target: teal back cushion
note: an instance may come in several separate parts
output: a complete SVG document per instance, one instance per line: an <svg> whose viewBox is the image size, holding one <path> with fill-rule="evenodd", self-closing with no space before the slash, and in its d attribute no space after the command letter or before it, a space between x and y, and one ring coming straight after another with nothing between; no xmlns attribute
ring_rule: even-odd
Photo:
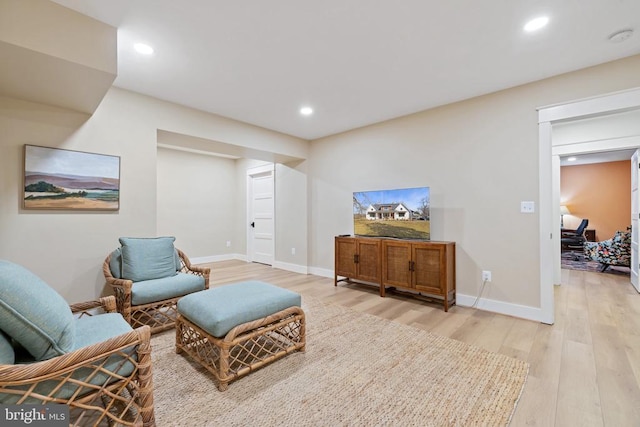
<svg viewBox="0 0 640 427"><path fill-rule="evenodd" d="M109 266L113 277L117 279L122 278L122 257L121 248L118 248L112 252L110 256Z"/></svg>
<svg viewBox="0 0 640 427"><path fill-rule="evenodd" d="M122 246L121 250L122 256L122 278L134 281L135 282L162 278L176 275L175 250L173 242L175 241L175 237L141 238L135 238L123 237L119 239Z"/></svg>
<svg viewBox="0 0 640 427"><path fill-rule="evenodd" d="M7 335L0 331L0 364L14 364L15 360L15 353L13 348L11 344L11 339Z"/></svg>
<svg viewBox="0 0 640 427"><path fill-rule="evenodd" d="M38 277L23 267L8 261L0 260L0 329L10 336L19 343L37 360L43 360L67 353L74 349L75 322L68 304L58 293Z"/></svg>
<svg viewBox="0 0 640 427"><path fill-rule="evenodd" d="M113 277L117 279L122 279L122 248L118 248L112 252L110 257L109 266ZM181 268L181 259L176 248L174 259L176 271L179 271Z"/></svg>

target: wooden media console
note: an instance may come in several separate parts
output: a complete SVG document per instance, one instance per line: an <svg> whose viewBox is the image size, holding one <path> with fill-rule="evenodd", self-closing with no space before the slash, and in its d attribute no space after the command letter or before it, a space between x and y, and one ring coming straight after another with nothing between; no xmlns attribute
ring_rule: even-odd
<svg viewBox="0 0 640 427"><path fill-rule="evenodd" d="M445 312L455 301L455 242L404 240L400 239L339 236L335 238L335 270L334 285L337 286L338 282L364 282L378 285L380 289L380 296L384 297L387 290L403 289L416 296L443 304Z"/></svg>

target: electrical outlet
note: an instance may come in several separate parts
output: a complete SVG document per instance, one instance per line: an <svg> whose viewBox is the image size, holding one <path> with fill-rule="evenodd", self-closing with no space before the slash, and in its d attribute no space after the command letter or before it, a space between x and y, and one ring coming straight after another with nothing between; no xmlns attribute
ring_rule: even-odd
<svg viewBox="0 0 640 427"><path fill-rule="evenodd" d="M294 255L296 254L296 249L294 248L291 249L291 254Z"/></svg>
<svg viewBox="0 0 640 427"><path fill-rule="evenodd" d="M226 243L226 247L231 247L231 241L227 241Z"/></svg>
<svg viewBox="0 0 640 427"><path fill-rule="evenodd" d="M491 271L485 271L487 270L483 271L482 272L482 281L491 282L492 278Z"/></svg>

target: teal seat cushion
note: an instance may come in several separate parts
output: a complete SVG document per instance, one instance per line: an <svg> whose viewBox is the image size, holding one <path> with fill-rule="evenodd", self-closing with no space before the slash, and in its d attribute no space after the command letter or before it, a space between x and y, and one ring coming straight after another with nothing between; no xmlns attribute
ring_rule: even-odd
<svg viewBox="0 0 640 427"><path fill-rule="evenodd" d="M175 275L177 270L175 260L174 237L142 238L137 238L121 237L119 240L122 246L121 250L122 256L122 278L134 281L135 282L169 277Z"/></svg>
<svg viewBox="0 0 640 427"><path fill-rule="evenodd" d="M132 331L132 328L119 313L107 313L91 316L74 319L76 332L74 350L98 343L125 333ZM84 367L76 369L70 377L99 387L113 382L117 379L104 371L115 373L121 377L126 377L132 374L135 368L133 363L121 355L110 355L106 360L99 360L93 363L94 366L102 365L102 369L97 373L93 368ZM58 380L46 380L37 384L34 390L36 393L61 399L68 399L77 391L81 396L93 391L97 388L84 386L79 392L77 383L67 382L60 388ZM0 404L15 404L20 396L0 392ZM123 352L132 355L133 360L138 360L134 348L127 348ZM28 404L42 403L38 399L30 398L22 402ZM28 358L17 359L17 363L25 364L35 362ZM30 386L15 386L16 389L24 389Z"/></svg>
<svg viewBox="0 0 640 427"><path fill-rule="evenodd" d="M15 353L12 345L11 344L11 339L7 335L0 331L0 364L11 364L15 363Z"/></svg>
<svg viewBox="0 0 640 427"><path fill-rule="evenodd" d="M138 282L133 283L131 294L132 305L140 305L185 295L205 289L205 278L187 273L177 273L175 276Z"/></svg>
<svg viewBox="0 0 640 427"><path fill-rule="evenodd" d="M74 349L75 322L68 303L53 289L38 277L23 267L8 261L0 260L0 329L6 333L25 348L36 360L45 360L65 353Z"/></svg>
<svg viewBox="0 0 640 427"><path fill-rule="evenodd" d="M186 296L180 299L177 304L178 312L212 335L219 338L223 337L233 328L238 325L265 317L293 306L301 306L301 296L294 292L260 281L250 281L226 285Z"/></svg>
<svg viewBox="0 0 640 427"><path fill-rule="evenodd" d="M134 329L124 319L120 313L105 313L99 315L89 316L85 316L75 319L76 323L76 332L74 350L107 340L116 336L132 331Z"/></svg>

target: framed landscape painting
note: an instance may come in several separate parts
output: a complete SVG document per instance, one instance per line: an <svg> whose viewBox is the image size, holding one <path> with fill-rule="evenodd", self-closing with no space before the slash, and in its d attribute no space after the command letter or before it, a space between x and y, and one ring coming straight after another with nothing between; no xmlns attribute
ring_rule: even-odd
<svg viewBox="0 0 640 427"><path fill-rule="evenodd" d="M24 172L24 209L92 210L119 210L120 157L107 155L29 145L25 145L24 159L25 163Z"/></svg>

